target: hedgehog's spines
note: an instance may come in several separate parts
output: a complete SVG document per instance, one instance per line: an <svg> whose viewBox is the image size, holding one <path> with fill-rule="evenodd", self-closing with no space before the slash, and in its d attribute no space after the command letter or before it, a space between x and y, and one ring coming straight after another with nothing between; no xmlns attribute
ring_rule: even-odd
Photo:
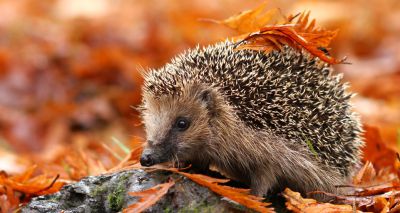
<svg viewBox="0 0 400 213"><path fill-rule="evenodd" d="M348 85L341 83L342 75L332 75L332 69L317 58L310 57L308 53L284 46L282 51L272 51L266 55L260 51L246 50L235 50L236 44L229 42L225 42L212 46L201 48L197 47L192 50L178 56L158 72L154 71L149 73L144 85L144 91L150 93L157 97L170 94L179 95L185 86L196 83L202 83L212 86L218 86L221 93L236 112L237 116L250 127L260 131L266 129L271 130L275 134L291 141L304 144L306 140L310 140L318 153L318 158L327 165L333 168L338 168L342 174L347 175L350 167L358 161L359 148L362 144L360 137L361 130L359 123L351 111L351 107L348 102L353 94L347 94L345 89Z"/></svg>

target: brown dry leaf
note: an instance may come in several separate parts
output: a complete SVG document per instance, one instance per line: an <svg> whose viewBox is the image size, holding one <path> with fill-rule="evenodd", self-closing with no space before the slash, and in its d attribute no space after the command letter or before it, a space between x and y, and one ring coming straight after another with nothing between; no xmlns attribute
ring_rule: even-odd
<svg viewBox="0 0 400 213"><path fill-rule="evenodd" d="M371 162L367 162L362 168L353 178L353 184L357 185L361 185L365 183L370 183L376 176L376 172Z"/></svg>
<svg viewBox="0 0 400 213"><path fill-rule="evenodd" d="M12 188L8 187L1 187L0 191L1 197L0 196L1 200L0 205L2 212L9 212L13 207L17 207L19 205L20 201L19 197L14 192Z"/></svg>
<svg viewBox="0 0 400 213"><path fill-rule="evenodd" d="M309 52L312 56L320 58L321 60L330 64L344 63L344 60L337 60L324 52L332 41L336 36L338 32L337 30L332 31L328 30L324 30L316 27L316 23L315 19L309 21L309 12L304 12L294 16L292 15L286 17L282 15L278 9L271 9L264 13L262 13L265 7L265 3L253 10L245 11L238 15L234 16L222 21L215 21L216 23L223 24L239 32L241 38L246 34L250 34L243 39L245 43L241 45L238 49L245 49L260 50L267 53L274 49L280 50L283 45L288 45L294 48L303 49Z"/></svg>
<svg viewBox="0 0 400 213"><path fill-rule="evenodd" d="M100 160L95 159L82 150L80 150L80 154L82 157L87 166L86 167L89 175L98 175L103 173L107 170L103 164Z"/></svg>
<svg viewBox="0 0 400 213"><path fill-rule="evenodd" d="M374 204L374 212L380 212L384 213L385 212L389 212L390 206L389 207L390 203L387 199L386 199L382 197L378 197L374 199L375 203Z"/></svg>
<svg viewBox="0 0 400 213"><path fill-rule="evenodd" d="M241 189L227 186L219 185L219 183L224 183L228 181L227 179L219 179L210 177L205 175L197 174L193 174L182 172L175 168L167 169L166 170L175 172L185 176L186 177L199 184L208 188L212 191L216 193L232 200L248 208L255 210L259 212L274 212L274 209L270 207L268 209L267 206L270 206L270 203L261 202L265 198L255 196L249 194L249 189Z"/></svg>
<svg viewBox="0 0 400 213"><path fill-rule="evenodd" d="M143 150L143 145L144 143L142 139L137 137L133 137L130 143L131 149L130 153L117 165L114 167L108 170L108 172L118 171L122 169L124 169L130 166L134 165L138 163Z"/></svg>
<svg viewBox="0 0 400 213"><path fill-rule="evenodd" d="M380 195L374 196L365 196L366 200L371 200L368 202L358 202L362 200L360 199L356 202L356 206L357 204L359 210L361 210L371 212L398 212L398 206L400 203L400 191L392 190ZM360 197L358 198L362 198L364 197Z"/></svg>
<svg viewBox="0 0 400 213"><path fill-rule="evenodd" d="M63 180L58 180L58 176L54 177L48 177L47 175L43 174L37 176L33 176L33 173L36 168L35 165L30 168L23 174L10 177L4 174L4 173L0 175L0 186L8 187L13 190L21 192L27 194L36 195L40 195L52 193L56 192L67 182Z"/></svg>
<svg viewBox="0 0 400 213"><path fill-rule="evenodd" d="M11 208L12 204L11 203L8 199L9 199L11 198L6 196L8 195L3 194L1 195L0 196L0 210L3 212L11 212Z"/></svg>
<svg viewBox="0 0 400 213"><path fill-rule="evenodd" d="M355 195L359 197L375 196L376 197L381 196L387 198L388 198L393 195L399 196L400 190L400 185L398 181L393 181L395 182L387 183L383 183L371 186L370 187L358 188L356 193Z"/></svg>
<svg viewBox="0 0 400 213"><path fill-rule="evenodd" d="M396 206L400 200L400 183L397 174L393 173L388 169L384 169L377 172L374 168L371 162L367 162L353 178L354 185L346 186L352 188L352 193L348 192L352 195L337 195L324 192L313 192L323 194L335 199L337 201L344 204L353 205L357 206L357 210L377 212L387 212Z"/></svg>
<svg viewBox="0 0 400 213"><path fill-rule="evenodd" d="M397 161L396 151L388 147L381 137L379 131L377 127L370 126L368 125L364 125L364 129L365 131L364 136L366 143L366 145L363 150L364 155L364 160L372 162L376 168L378 170L389 167L395 170L395 166Z"/></svg>
<svg viewBox="0 0 400 213"><path fill-rule="evenodd" d="M400 202L398 202L395 206L394 205L392 209L390 209L389 213L391 213L400 212Z"/></svg>
<svg viewBox="0 0 400 213"><path fill-rule="evenodd" d="M155 204L158 200L168 192L169 188L173 186L175 183L171 178L168 182L161 184L155 186L149 189L139 192L129 192L128 194L132 196L137 196L141 197L138 202L129 206L122 211L125 213L129 213L131 212L138 213L143 211Z"/></svg>
<svg viewBox="0 0 400 213"><path fill-rule="evenodd" d="M252 32L257 31L262 27L268 24L275 24L284 22L286 19L280 12L280 10L276 8L263 12L266 6L266 2L255 8L256 9L244 11L237 15L233 16L221 21L217 21L211 20L214 22L225 25L235 30L241 34L249 33Z"/></svg>
<svg viewBox="0 0 400 213"><path fill-rule="evenodd" d="M129 155L128 155L117 165L109 170L108 171L108 172L112 172L119 171L122 169L124 169L129 166L137 164L139 161L139 159L143 150L143 148L141 145L134 148L132 149Z"/></svg>
<svg viewBox="0 0 400 213"><path fill-rule="evenodd" d="M345 59L338 60L326 54L321 48L325 48L328 46L317 46L320 44L329 44L333 38L337 34L330 31L321 31L314 33L308 33L301 31L296 31L295 25L289 24L285 24L283 25L267 26L260 29L260 31L252 34L245 38L246 43L239 48L242 49L264 50L259 48L265 46L267 52L269 51L271 46L274 49L281 49L281 46L286 45L299 49L303 49L309 52L312 56L320 58L323 61L330 64L334 64L343 63ZM304 38L301 34L305 35Z"/></svg>
<svg viewBox="0 0 400 213"><path fill-rule="evenodd" d="M368 161L359 172L354 176L353 181L354 185L350 186L354 188L354 196L361 198L366 198L371 199L369 198L383 197L387 199L393 196L400 196L400 182L399 178L397 174L393 173L388 169L379 170L378 172L374 169L373 165Z"/></svg>
<svg viewBox="0 0 400 213"><path fill-rule="evenodd" d="M87 154L85 151L81 150L77 151L79 152L73 151L71 151L65 158L65 163L68 170L69 177L73 180L78 180L85 176L103 174L106 170L106 169L102 163L102 162L98 160L93 158L92 156Z"/></svg>
<svg viewBox="0 0 400 213"><path fill-rule="evenodd" d="M355 212L360 212L362 211L354 210L352 206L348 205L338 205L327 203L318 203L316 200L303 198L300 194L301 193L295 192L293 191L288 188L286 188L283 193L283 195L286 199L287 200L286 205L288 209L294 212L316 213L325 212L346 212L350 213Z"/></svg>
<svg viewBox="0 0 400 213"><path fill-rule="evenodd" d="M324 30L316 27L316 20L314 19L309 22L309 18L310 12L302 12L297 19L297 21L294 26L294 30L308 42L318 47L328 47L333 39L337 36L338 30L331 31L327 30ZM287 19L292 21L296 19L295 17L292 18L290 17Z"/></svg>

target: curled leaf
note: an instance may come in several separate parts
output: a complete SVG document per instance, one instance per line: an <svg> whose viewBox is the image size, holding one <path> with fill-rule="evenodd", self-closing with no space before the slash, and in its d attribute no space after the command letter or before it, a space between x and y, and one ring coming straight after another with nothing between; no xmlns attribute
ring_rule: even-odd
<svg viewBox="0 0 400 213"><path fill-rule="evenodd" d="M136 213L141 212L145 210L153 205L168 192L169 188L171 188L175 183L172 179L167 182L162 184L157 185L149 189L143 191L137 192L129 192L128 194L132 196L136 196L140 197L140 198L138 202L129 206L122 211L125 213Z"/></svg>
<svg viewBox="0 0 400 213"><path fill-rule="evenodd" d="M293 191L288 188L286 188L283 193L283 195L286 199L287 200L286 205L287 208L292 211L297 213L304 212L310 213L331 212L345 212L349 213L358 212L362 212L353 208L352 206L348 205L337 205L329 203L318 203L316 200L303 198L300 194L301 193L295 192Z"/></svg>
<svg viewBox="0 0 400 213"><path fill-rule="evenodd" d="M263 4L252 10L248 10L236 15L222 21L213 21L217 23L225 25L237 31L240 35L236 37L243 41L241 46L237 49L245 49L260 50L267 53L273 50L281 50L283 45L287 45L297 49L302 49L308 52L313 56L318 58L327 63L332 64L345 63L345 58L340 60L334 58L327 53L328 47L332 40L336 37L338 30L326 30L317 27L315 19L310 20L309 16L311 12L305 12L294 15L285 16L281 14L279 9L271 9L263 13L266 5Z"/></svg>
<svg viewBox="0 0 400 213"><path fill-rule="evenodd" d="M242 12L237 15L233 16L221 21L213 20L208 20L210 21L227 26L235 30L241 34L245 34L251 32L257 31L262 27L268 24L274 24L286 22L286 18L281 14L280 10L276 8L268 10L264 12L267 3L264 3L252 10L247 10Z"/></svg>
<svg viewBox="0 0 400 213"><path fill-rule="evenodd" d="M323 31L319 33L311 33L297 32L293 24L287 24L283 25L268 26L261 28L259 32L250 35L244 38L245 44L241 49L251 49L260 50L260 47L265 47L268 51L270 46L274 49L281 49L281 46L286 45L299 49L303 49L310 53L311 55L319 58L323 61L327 63L332 64L344 63L346 59L339 60L332 57L328 55L322 50L320 50L326 46L318 46L318 44L324 44L329 43L336 34L337 33L324 33Z"/></svg>
<svg viewBox="0 0 400 213"><path fill-rule="evenodd" d="M230 180L225 179L219 179L210 177L205 175L197 174L192 174L180 171L174 168L166 170L175 172L180 174L186 177L199 184L208 188L212 191L216 193L232 200L246 207L257 211L266 213L269 212L274 212L274 208L268 207L272 204L263 202L261 201L265 198L255 196L249 194L249 189L236 188L228 186L220 185L220 183L224 183Z"/></svg>

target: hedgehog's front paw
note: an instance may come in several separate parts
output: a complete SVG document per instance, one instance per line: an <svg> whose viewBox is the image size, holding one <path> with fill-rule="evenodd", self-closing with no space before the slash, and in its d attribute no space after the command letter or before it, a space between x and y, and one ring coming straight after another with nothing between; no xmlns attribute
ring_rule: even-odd
<svg viewBox="0 0 400 213"><path fill-rule="evenodd" d="M264 196L270 191L273 184L270 180L263 178L263 176L258 176L260 177L253 178L251 182L251 189L250 193L257 196L262 197Z"/></svg>
<svg viewBox="0 0 400 213"><path fill-rule="evenodd" d="M251 187L250 193L253 195L260 197L263 197L267 194L268 190L269 189L263 189Z"/></svg>

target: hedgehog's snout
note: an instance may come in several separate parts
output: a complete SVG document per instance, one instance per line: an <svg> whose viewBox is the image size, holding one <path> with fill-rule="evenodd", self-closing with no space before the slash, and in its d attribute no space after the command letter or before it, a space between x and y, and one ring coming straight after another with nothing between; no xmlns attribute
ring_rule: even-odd
<svg viewBox="0 0 400 213"><path fill-rule="evenodd" d="M151 153L145 150L142 154L140 160L140 164L143 166L147 166L145 167L151 166L155 164L155 161L152 156Z"/></svg>
<svg viewBox="0 0 400 213"><path fill-rule="evenodd" d="M142 166L146 166L146 167L154 165L154 162L150 155L142 155L140 159L140 162Z"/></svg>

